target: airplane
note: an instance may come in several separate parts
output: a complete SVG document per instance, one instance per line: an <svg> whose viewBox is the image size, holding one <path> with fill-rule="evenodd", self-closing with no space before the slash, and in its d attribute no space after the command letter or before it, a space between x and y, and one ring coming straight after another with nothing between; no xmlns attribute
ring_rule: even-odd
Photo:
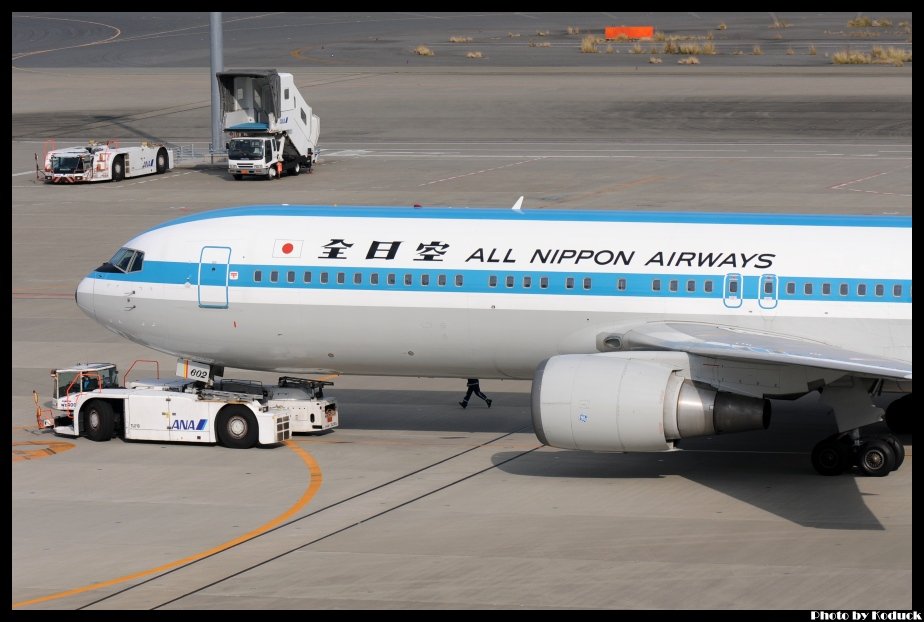
<svg viewBox="0 0 924 622"><path fill-rule="evenodd" d="M910 430L912 371L912 218L906 216L526 210L521 198L512 209L273 205L243 206L187 215L140 233L81 281L74 296L80 308L104 327L132 341L207 367L209 379L223 375L225 367L292 373L326 372L394 376L532 379L532 422L540 442L559 448L622 452L671 451L685 438L767 428L773 399L794 399L816 390L834 413L838 432L814 446L811 463L820 474L835 475L857 466L866 475L883 476L900 466L905 449L895 436L865 430L884 416L873 400L884 391L906 394L890 404L885 420L894 428Z"/></svg>

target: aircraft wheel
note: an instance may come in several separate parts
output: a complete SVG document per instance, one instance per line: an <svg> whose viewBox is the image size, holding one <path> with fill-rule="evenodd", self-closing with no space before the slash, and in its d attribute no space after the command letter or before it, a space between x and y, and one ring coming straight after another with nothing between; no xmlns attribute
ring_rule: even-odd
<svg viewBox="0 0 924 622"><path fill-rule="evenodd" d="M99 442L111 440L114 429L114 415L112 407L106 400L93 400L84 407L83 414L83 420L85 435L91 440Z"/></svg>
<svg viewBox="0 0 924 622"><path fill-rule="evenodd" d="M811 457L813 466L819 474L827 476L832 476L841 474L849 467L849 450L845 444L836 437L829 437L816 444L812 452Z"/></svg>
<svg viewBox="0 0 924 622"><path fill-rule="evenodd" d="M905 456L905 451L904 446L898 438L891 434L889 434L882 437L882 440L886 441L893 450L895 460L894 462L893 471L898 469L903 464Z"/></svg>
<svg viewBox="0 0 924 622"><path fill-rule="evenodd" d="M891 446L887 441L880 439L873 439L861 447L858 453L858 463L861 470L867 475L875 477L882 477L888 475L893 469L896 462L894 451Z"/></svg>
<svg viewBox="0 0 924 622"><path fill-rule="evenodd" d="M257 444L258 432L257 422L252 412L244 406L238 405L230 405L223 408L218 415L216 422L218 439L221 444L230 448L250 448Z"/></svg>

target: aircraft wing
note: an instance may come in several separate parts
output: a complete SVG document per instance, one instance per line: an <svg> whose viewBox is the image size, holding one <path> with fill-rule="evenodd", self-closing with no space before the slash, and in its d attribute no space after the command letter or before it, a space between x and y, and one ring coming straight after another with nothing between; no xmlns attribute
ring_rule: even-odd
<svg viewBox="0 0 924 622"><path fill-rule="evenodd" d="M632 329L621 336L623 349L652 349L680 351L705 356L807 366L838 370L886 378L912 380L912 366L910 362L878 357L848 350L803 338L712 324L687 322L653 322Z"/></svg>

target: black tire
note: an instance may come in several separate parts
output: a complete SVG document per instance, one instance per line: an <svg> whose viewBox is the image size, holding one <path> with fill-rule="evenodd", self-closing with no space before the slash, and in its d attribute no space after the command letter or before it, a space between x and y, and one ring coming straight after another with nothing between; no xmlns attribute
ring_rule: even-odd
<svg viewBox="0 0 924 622"><path fill-rule="evenodd" d="M121 181L125 178L124 161L124 156L119 155L113 160L112 169L112 181L117 182Z"/></svg>
<svg viewBox="0 0 924 622"><path fill-rule="evenodd" d="M111 405L106 400L92 400L82 409L83 417L83 426L86 437L96 442L112 440L114 429L114 413Z"/></svg>
<svg viewBox="0 0 924 622"><path fill-rule="evenodd" d="M221 410L217 418L217 433L220 444L230 448L250 448L257 444L258 437L257 421L253 414L247 407L240 405L228 405Z"/></svg>
<svg viewBox="0 0 924 622"><path fill-rule="evenodd" d="M157 153L155 165L157 174L162 174L166 172L168 168L169 160L167 151L163 147Z"/></svg>
<svg viewBox="0 0 924 622"><path fill-rule="evenodd" d="M811 455L812 464L816 471L821 475L830 476L838 475L844 472L849 466L849 451L846 445L842 441L835 437L830 437L819 442L814 448Z"/></svg>
<svg viewBox="0 0 924 622"><path fill-rule="evenodd" d="M908 394L892 402L888 407L884 418L890 430L895 434L912 434L913 421L912 421L911 398L913 394Z"/></svg>
<svg viewBox="0 0 924 622"><path fill-rule="evenodd" d="M242 180L243 176L242 174L234 174L232 175L235 180Z"/></svg>
<svg viewBox="0 0 924 622"><path fill-rule="evenodd" d="M289 173L292 176L297 176L300 174L301 170L301 166L300 162L296 159L293 166L290 168Z"/></svg>
<svg viewBox="0 0 924 622"><path fill-rule="evenodd" d="M894 451L889 443L881 439L873 439L863 445L858 453L858 464L860 468L866 475L874 477L882 477L888 475L894 468L896 461Z"/></svg>
<svg viewBox="0 0 924 622"><path fill-rule="evenodd" d="M904 462L905 454L905 450L904 446L896 436L890 434L882 437L882 440L884 440L889 444L893 451L895 460L894 462L893 471L899 469Z"/></svg>

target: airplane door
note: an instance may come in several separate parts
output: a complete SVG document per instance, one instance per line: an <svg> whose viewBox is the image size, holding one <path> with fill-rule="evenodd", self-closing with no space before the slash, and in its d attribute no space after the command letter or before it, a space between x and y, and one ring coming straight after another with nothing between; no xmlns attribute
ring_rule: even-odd
<svg viewBox="0 0 924 622"><path fill-rule="evenodd" d="M730 273L725 275L723 291L723 300L726 307L733 308L737 308L741 306L743 301L742 299L743 295L742 289L743 285L743 280L741 274L737 273Z"/></svg>
<svg viewBox="0 0 924 622"><path fill-rule="evenodd" d="M199 287L198 296L199 306L205 308L228 308L228 277L231 249L227 247L206 246L202 248L200 256L199 273Z"/></svg>
<svg viewBox="0 0 924 622"><path fill-rule="evenodd" d="M759 293L759 306L764 309L772 309L776 307L778 303L778 280L775 274L765 274L760 276Z"/></svg>

